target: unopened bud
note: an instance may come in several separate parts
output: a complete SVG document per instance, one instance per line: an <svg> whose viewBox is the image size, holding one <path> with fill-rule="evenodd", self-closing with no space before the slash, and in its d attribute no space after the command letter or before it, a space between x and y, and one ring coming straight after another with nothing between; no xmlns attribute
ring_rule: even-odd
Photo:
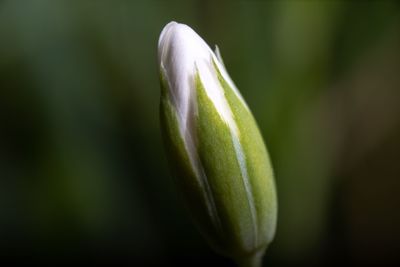
<svg viewBox="0 0 400 267"><path fill-rule="evenodd" d="M189 27L172 21L165 26L160 36L158 47L158 55L161 77L161 98L160 111L161 125L168 158L180 191L195 222L201 232L215 250L243 265L255 266L260 263L266 248L274 237L277 218L277 200L272 168L266 148L256 123L246 103L226 71L218 51L214 54L202 38Z"/></svg>

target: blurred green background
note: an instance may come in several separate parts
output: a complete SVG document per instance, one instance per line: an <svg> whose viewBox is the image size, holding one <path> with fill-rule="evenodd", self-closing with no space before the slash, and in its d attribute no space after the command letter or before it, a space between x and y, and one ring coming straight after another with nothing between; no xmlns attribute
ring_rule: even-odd
<svg viewBox="0 0 400 267"><path fill-rule="evenodd" d="M136 265L156 264L233 266L232 262L213 254L193 226L177 194L167 166L160 135L158 116L159 88L157 58L157 41L163 26L172 20L190 25L212 46L218 44L228 70L254 113L267 144L275 170L279 199L278 234L266 254L264 266L277 266L291 264L400 263L400 72L400 4L395 1L175 1L42 1L2 0L0 4L0 262L126 262Z"/></svg>

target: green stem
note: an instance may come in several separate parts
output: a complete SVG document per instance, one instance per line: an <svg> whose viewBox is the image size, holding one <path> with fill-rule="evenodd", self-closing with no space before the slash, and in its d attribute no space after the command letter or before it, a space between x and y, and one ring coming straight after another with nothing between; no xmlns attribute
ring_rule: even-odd
<svg viewBox="0 0 400 267"><path fill-rule="evenodd" d="M262 265L262 260L264 253L264 251L259 251L255 253L242 258L238 258L236 261L239 267L261 267Z"/></svg>

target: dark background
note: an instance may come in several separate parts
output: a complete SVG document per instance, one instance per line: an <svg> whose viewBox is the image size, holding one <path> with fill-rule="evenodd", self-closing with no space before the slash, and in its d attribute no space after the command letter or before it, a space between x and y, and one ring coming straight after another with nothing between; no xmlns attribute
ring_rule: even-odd
<svg viewBox="0 0 400 267"><path fill-rule="evenodd" d="M279 197L278 234L264 257L264 266L279 266L289 264L400 263L400 5L395 1L96 1L42 1L2 0L0 4L0 262L103 263L157 264L234 266L232 262L213 253L193 226L177 194L167 166L161 140L158 117L159 88L157 59L157 41L163 26L172 20L190 25L211 45L218 44L228 70L256 117L272 158Z"/></svg>

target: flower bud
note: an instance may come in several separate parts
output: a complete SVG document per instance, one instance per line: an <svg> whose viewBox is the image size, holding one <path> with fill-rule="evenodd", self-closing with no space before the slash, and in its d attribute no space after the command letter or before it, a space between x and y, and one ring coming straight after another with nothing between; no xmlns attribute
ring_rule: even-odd
<svg viewBox="0 0 400 267"><path fill-rule="evenodd" d="M219 253L231 258L242 265L258 265L266 248L274 237L277 217L277 200L272 168L264 142L250 110L225 69L218 50L215 55L202 38L186 25L170 21L162 31L158 45L158 56L161 80L161 95L160 112L161 128L169 162L179 189L196 225L212 247Z"/></svg>

